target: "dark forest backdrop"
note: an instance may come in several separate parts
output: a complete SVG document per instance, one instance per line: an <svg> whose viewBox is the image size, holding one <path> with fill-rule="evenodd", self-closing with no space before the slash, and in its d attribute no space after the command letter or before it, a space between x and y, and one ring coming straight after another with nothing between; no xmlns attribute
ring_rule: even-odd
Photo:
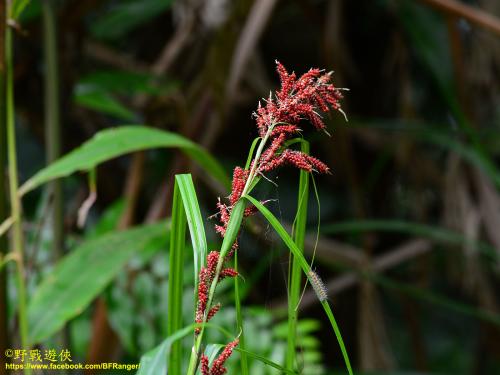
<svg viewBox="0 0 500 375"><path fill-rule="evenodd" d="M500 312L499 307L500 201L500 3L495 0L456 1L452 0L373 1L313 0L199 0L49 1L31 0L14 26L16 124L20 177L21 184L49 162L81 145L101 129L128 124L143 124L181 134L207 149L231 173L233 166L244 164L250 144L257 135L252 114L259 101L278 86L275 59L299 74L314 66L334 71L333 80L337 86L349 88L342 105L349 122L338 113L326 119L331 138L310 134L311 151L332 167L332 175L315 177L320 207L311 189L306 253L311 255L316 246L315 268L327 283L330 299L355 368L361 373L492 374L500 372ZM160 149L130 154L102 164L96 169L96 199L82 228L78 226L78 211L92 189L85 174L76 174L28 194L23 199L28 295L33 293L38 282L51 273L58 258L79 245L111 231L157 221L170 215L174 174L192 172L205 219L216 213L216 199L230 194L223 185L177 151ZM81 362L138 362L141 355L166 337L167 246L159 243L160 251L150 256L135 255L96 299L58 334L44 340L42 347L60 346L62 341ZM245 289L244 302L249 347L279 363L283 360L286 336L286 276L288 253L265 222L258 217L248 222L241 243L239 262ZM302 352L305 374L340 373L343 369L342 358L313 291L308 288L301 303L299 330L305 342ZM259 190L259 195L274 199L268 205L283 222L291 225L296 205L297 173L290 169ZM18 346L14 267L6 267L8 298L2 300L2 345ZM216 322L233 328L234 310L227 307ZM275 373L255 361L253 374ZM215 247L218 240L210 224L205 227ZM186 288L186 303L192 302L193 289Z"/></svg>

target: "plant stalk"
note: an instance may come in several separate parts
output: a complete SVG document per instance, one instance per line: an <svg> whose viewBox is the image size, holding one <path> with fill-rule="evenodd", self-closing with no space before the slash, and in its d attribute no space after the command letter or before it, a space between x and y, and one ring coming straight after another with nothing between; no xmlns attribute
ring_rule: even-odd
<svg viewBox="0 0 500 375"><path fill-rule="evenodd" d="M5 47L6 55L6 114L8 157L9 186L11 209L11 216L13 217L12 250L14 252L17 266L18 315L20 332L20 340L22 349L29 350L28 343L28 328L27 313L26 294L25 275L23 255L23 239L21 215L21 201L18 192L18 183L15 124L14 105L13 68L13 31L7 24L6 29L6 43ZM25 368L23 373L30 375L32 370Z"/></svg>
<svg viewBox="0 0 500 375"><path fill-rule="evenodd" d="M8 216L7 207L7 193L5 189L7 185L5 169L6 165L6 151L7 147L6 142L6 117L5 94L5 77L6 73L5 68L5 41L6 19L6 3L0 0L0 223L4 221ZM8 291L7 267L0 267L0 353L4 353L10 346L8 327L8 312L7 289ZM6 238L0 234L0 258L6 255L8 246ZM0 375L7 374L7 369L3 366L0 370Z"/></svg>
<svg viewBox="0 0 500 375"><path fill-rule="evenodd" d="M238 233L237 229L232 237L227 231L222 245L220 254L216 269L215 275L211 284L204 316L199 334L196 336L194 346L191 355L187 373L189 375L195 375L199 359L204 330L204 326L203 324L207 322L208 311L210 310L218 281L220 273L222 269L225 257L235 240ZM242 196L246 195L251 190L253 181L257 173L257 166L265 146L271 134L273 129L276 124L271 124L268 129L265 135L262 139L257 150L247 181L242 192ZM230 220L228 224L228 228L231 227L232 222L238 222L237 228L239 229L243 216L245 205L244 201L240 199L235 205L231 212Z"/></svg>
<svg viewBox="0 0 500 375"><path fill-rule="evenodd" d="M291 254L292 261L289 277L288 315L287 349L285 360L286 368L290 370L294 370L296 361L297 339L298 309L300 299L302 275L302 271L301 266L296 256ZM305 171L301 170L298 197L297 214L293 229L292 237L299 250L303 253L304 249L305 233L307 217L308 196L309 190L309 173ZM307 154L309 153L309 147L308 143L304 141L301 145L301 151Z"/></svg>

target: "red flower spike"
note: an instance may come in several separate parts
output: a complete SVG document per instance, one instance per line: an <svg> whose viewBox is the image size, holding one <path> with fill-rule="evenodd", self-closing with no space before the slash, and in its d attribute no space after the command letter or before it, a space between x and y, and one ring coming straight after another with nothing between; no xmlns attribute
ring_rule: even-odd
<svg viewBox="0 0 500 375"><path fill-rule="evenodd" d="M318 159L314 157L307 155L306 156L307 161L312 165L312 166L315 171L322 174L329 173L330 173L330 168L325 164Z"/></svg>
<svg viewBox="0 0 500 375"><path fill-rule="evenodd" d="M226 228L224 226L216 225L215 224L215 229L217 233L218 233L223 237L225 236Z"/></svg>
<svg viewBox="0 0 500 375"><path fill-rule="evenodd" d="M300 169L310 172L312 171L312 167L310 163L308 161L306 157L308 155L306 155L301 152L297 151L285 150L282 155L286 162Z"/></svg>
<svg viewBox="0 0 500 375"><path fill-rule="evenodd" d="M230 203L232 207L240 198L247 180L249 172L240 167L236 167L233 172L232 191L230 197Z"/></svg>
<svg viewBox="0 0 500 375"><path fill-rule="evenodd" d="M283 133L287 136L290 136L295 134L299 132L300 130L297 126L293 125L282 125L278 126L275 126L271 134L271 137L275 137L282 133Z"/></svg>
<svg viewBox="0 0 500 375"><path fill-rule="evenodd" d="M239 246L237 241L239 241L236 239L227 255L226 254L225 260L229 260L234 254L234 253L238 248Z"/></svg>
<svg viewBox="0 0 500 375"><path fill-rule="evenodd" d="M280 133L272 142L268 149L264 152L261 158L260 163L265 163L274 156L279 149L283 144L284 140L285 141L286 137L285 133Z"/></svg>
<svg viewBox="0 0 500 375"><path fill-rule="evenodd" d="M221 280L227 277L234 277L238 276L238 272L235 270L231 268L227 268L222 270L219 276L219 280Z"/></svg>
<svg viewBox="0 0 500 375"><path fill-rule="evenodd" d="M318 130L325 130L325 125L321 114L336 110L345 115L341 108L340 101L343 97L341 90L335 87L331 82L332 73L325 73L318 69L311 69L298 78L294 73L289 73L280 62L276 62L276 69L280 79L281 86L274 96L270 93L269 97L263 100L264 105L260 102L254 115L258 131L261 138L268 136L269 142L265 147L259 159L250 162L250 169L260 174L271 171L286 164L309 172L330 173L328 166L316 158L298 151L286 149L282 151L285 141L301 131L297 125L307 121ZM212 287L220 255L217 251L208 253L207 260L207 266L200 269L197 308L195 319L198 324L213 317L220 308L220 303L212 307L208 306L208 291ZM249 171L237 166L233 172L233 179L228 205L218 202L217 207L219 211L219 223L215 225L216 231L224 238L233 207L239 200L249 177ZM223 365L239 341L235 341L227 345L219 357L214 361L210 370L207 357L202 355L200 360L202 375L221 375L227 372ZM218 281L228 277L235 277L239 274L234 269L226 268L221 271ZM237 237L223 261L229 260L239 246ZM244 218L256 212L256 207L250 206L244 210ZM270 126L273 130L268 134ZM198 327L195 332L200 333Z"/></svg>
<svg viewBox="0 0 500 375"><path fill-rule="evenodd" d="M219 253L216 251L212 251L208 254L207 259L207 265L208 273L210 278L210 282L213 280L219 258Z"/></svg>
<svg viewBox="0 0 500 375"><path fill-rule="evenodd" d="M200 359L201 365L201 374L204 375L210 375L209 372L209 360L207 356L203 354L202 354Z"/></svg>
<svg viewBox="0 0 500 375"><path fill-rule="evenodd" d="M245 207L244 213L244 217L247 217L252 215L258 211L258 209L254 206L253 205L246 208Z"/></svg>
<svg viewBox="0 0 500 375"><path fill-rule="evenodd" d="M207 322L218 312L222 304L218 303L210 309L207 315Z"/></svg>
<svg viewBox="0 0 500 375"><path fill-rule="evenodd" d="M226 346L220 355L213 361L212 366L210 370L210 375L221 375L226 374L227 370L224 366L224 364L229 357L232 353L234 349L238 344L239 343L239 339L235 339L235 340L227 345Z"/></svg>

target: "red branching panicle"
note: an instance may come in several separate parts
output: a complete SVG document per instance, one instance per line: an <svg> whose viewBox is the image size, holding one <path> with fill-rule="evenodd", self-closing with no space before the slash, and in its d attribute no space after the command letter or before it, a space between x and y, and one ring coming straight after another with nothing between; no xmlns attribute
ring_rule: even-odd
<svg viewBox="0 0 500 375"><path fill-rule="evenodd" d="M286 141L301 132L300 125L308 121L318 130L326 131L322 115L336 110L344 114L339 103L342 98L341 90L330 83L332 74L318 69L311 69L297 79L296 73L288 73L281 63L276 62L281 86L274 96L270 94L263 107L260 101L254 114L258 131L262 144L261 153L255 155L248 170L238 167L234 168L231 192L228 198L228 204L222 203L220 199L217 204L219 223L215 225L216 231L224 238L233 208L241 197L247 186L251 184L256 174L262 175L285 165L291 166L308 172L329 173L328 166L316 158L299 151L288 149ZM207 266L201 268L199 275L198 300L196 315L196 323L204 323L211 319L220 309L220 304L208 307L208 294L216 276L219 254L216 250L207 255ZM238 339L227 345L221 354L213 363L209 372L208 367L208 357L201 355L201 370L203 375L223 375L226 371L223 365L238 343ZM239 273L234 269L221 267L216 282L228 277L236 277ZM235 240L230 251L222 261L222 265L231 258L239 243ZM248 206L244 212L244 218L258 211L255 206ZM196 328L195 333L199 334L201 328Z"/></svg>

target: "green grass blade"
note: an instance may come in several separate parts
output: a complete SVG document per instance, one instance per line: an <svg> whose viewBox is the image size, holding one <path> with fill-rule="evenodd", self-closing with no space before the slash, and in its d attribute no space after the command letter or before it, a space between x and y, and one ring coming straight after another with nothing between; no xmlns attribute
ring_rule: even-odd
<svg viewBox="0 0 500 375"><path fill-rule="evenodd" d="M177 134L139 125L131 125L108 129L99 132L91 139L79 147L38 172L21 186L19 193L23 195L41 185L54 179L67 176L78 171L88 171L94 168L99 164L103 162L130 152L161 147L172 148L179 148L188 155L217 180L223 183L226 187L230 187L230 181L221 165L205 150L188 139Z"/></svg>
<svg viewBox="0 0 500 375"><path fill-rule="evenodd" d="M87 241L75 249L58 263L54 269L38 286L28 306L29 336L29 342L31 346L49 337L58 331L69 320L81 313L90 303L111 281L122 269L132 255L148 247L153 241L166 238L169 227L164 223L143 226L120 232L113 232ZM91 265L85 268L81 265Z"/></svg>
<svg viewBox="0 0 500 375"><path fill-rule="evenodd" d="M288 369L294 369L296 364L297 336L298 310L299 301L301 292L302 272L300 265L296 257L292 253L291 258L291 271L289 275L288 317L287 349L285 359L285 364ZM309 173L305 171L301 170L300 175L297 210L296 216L293 227L292 237L300 252L303 253L307 219L307 212L309 188ZM309 143L304 140L301 144L301 151L307 154L309 153Z"/></svg>
<svg viewBox="0 0 500 375"><path fill-rule="evenodd" d="M190 174L182 174L180 175L176 175L175 182L179 189L181 195L185 213L189 227L189 230L193 248L194 266L194 270L195 290L197 290L198 282L198 276L200 268L202 267L207 255L207 244L203 220L200 209L194 185Z"/></svg>
<svg viewBox="0 0 500 375"><path fill-rule="evenodd" d="M165 360L167 358L171 358L172 346L179 340L192 333L194 329L194 325L184 328L167 337L160 345L145 354L141 357L139 369L136 374L139 375L148 375L167 374L167 365L170 373L170 362Z"/></svg>
<svg viewBox="0 0 500 375"><path fill-rule="evenodd" d="M241 340L239 345L234 350L240 353L240 358L244 355L250 357L263 363L268 366L269 366L278 370L282 373L291 374L299 374L296 372L288 369L270 360L263 356L247 350L241 348ZM210 353L213 357L226 346L222 344L210 344L205 352L206 356Z"/></svg>
<svg viewBox="0 0 500 375"><path fill-rule="evenodd" d="M362 220L360 221L347 221L324 225L322 231L331 234L373 231L380 231L404 233L428 238L438 242L456 245L470 244L476 246L484 255L493 260L498 258L495 248L488 244L483 242L473 241L468 239L459 233L442 228L411 222L396 220Z"/></svg>
<svg viewBox="0 0 500 375"><path fill-rule="evenodd" d="M250 149L245 166L245 169L249 170L253 157L254 151L258 143L261 138L259 137L258 137L254 139L251 145Z"/></svg>
<svg viewBox="0 0 500 375"><path fill-rule="evenodd" d="M168 300L167 323L167 335L171 336L182 327L182 304L183 280L185 240L186 224L187 223L183 200L181 196L181 189L176 179L174 189L172 213L171 219L172 231L170 241L169 270L168 277ZM182 349L181 342L174 342L172 346L170 357L168 363L168 374L180 375L182 362Z"/></svg>
<svg viewBox="0 0 500 375"><path fill-rule="evenodd" d="M272 213L263 205L253 197L246 195L245 197L248 201L256 206L259 211L260 211L275 230L289 249L293 254L306 276L310 274L311 270L309 265L299 249L290 236ZM329 319L342 352L346 367L350 375L353 375L352 369L346 348L339 329L333 317L333 314L327 301L323 301L322 304L324 310Z"/></svg>
<svg viewBox="0 0 500 375"><path fill-rule="evenodd" d="M228 254L238 235L241 225L245 208L245 204L244 200L240 199L233 208L227 227L225 235L222 243L220 253L220 257L224 257Z"/></svg>

